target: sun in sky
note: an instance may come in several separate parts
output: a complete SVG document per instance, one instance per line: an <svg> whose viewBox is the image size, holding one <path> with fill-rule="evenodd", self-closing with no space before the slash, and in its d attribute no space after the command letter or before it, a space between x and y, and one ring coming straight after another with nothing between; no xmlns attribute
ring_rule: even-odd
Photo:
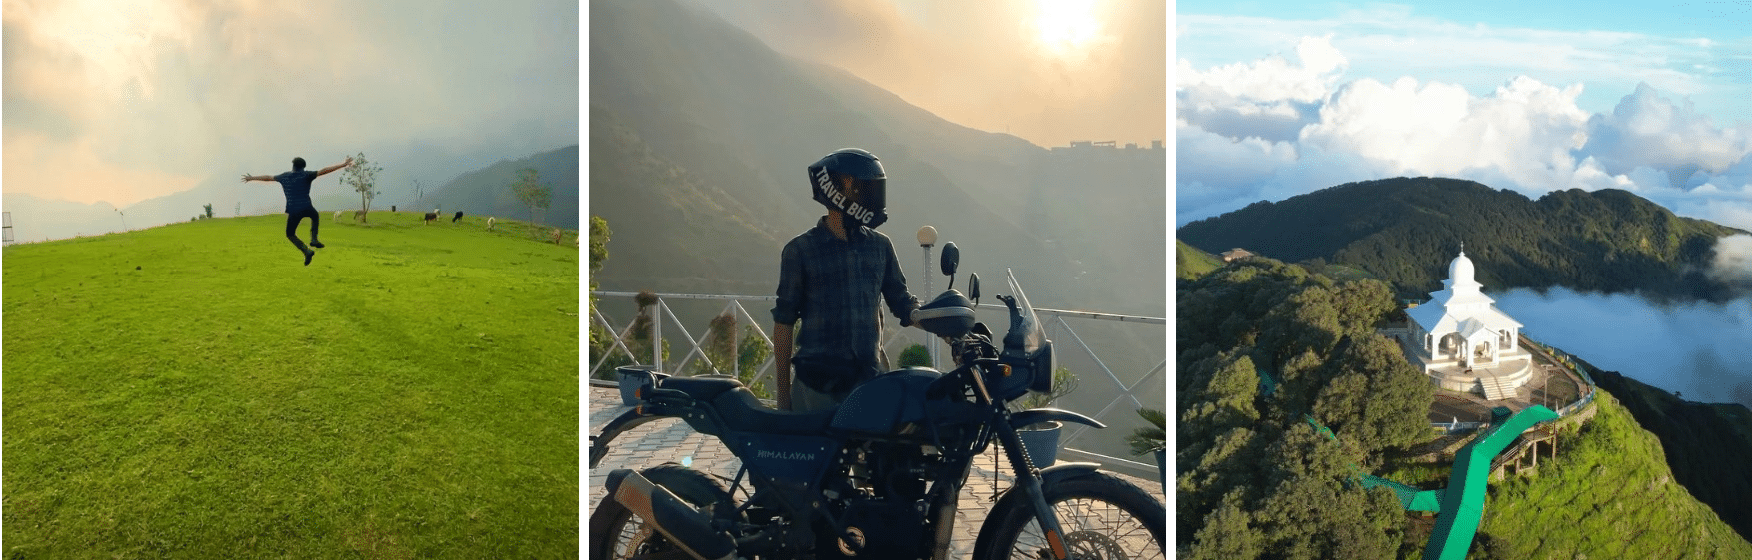
<svg viewBox="0 0 1752 560"><path fill-rule="evenodd" d="M1061 57L1079 54L1100 34L1101 26L1095 15L1095 0L1036 0L1036 13L1035 26L1038 31L1037 39L1050 52Z"/></svg>

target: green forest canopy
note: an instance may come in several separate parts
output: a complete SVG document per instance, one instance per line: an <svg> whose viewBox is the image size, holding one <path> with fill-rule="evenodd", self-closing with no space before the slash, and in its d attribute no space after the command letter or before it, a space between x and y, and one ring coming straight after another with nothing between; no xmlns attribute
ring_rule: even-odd
<svg viewBox="0 0 1752 560"><path fill-rule="evenodd" d="M1732 288L1707 275L1717 238L1745 232L1705 221L1675 216L1671 211L1626 191L1608 189L1589 193L1578 189L1549 192L1535 201L1508 189L1496 190L1475 182L1440 178L1397 178L1346 184L1276 202L1257 202L1238 211L1190 223L1177 230L1177 238L1209 253L1237 247L1288 262L1316 261L1354 265L1391 284L1398 297L1420 299L1439 288L1447 266L1464 242L1467 255L1476 263L1478 280L1491 289L1565 287L1578 290L1610 292L1636 291L1655 296L1718 301L1732 297Z"/></svg>

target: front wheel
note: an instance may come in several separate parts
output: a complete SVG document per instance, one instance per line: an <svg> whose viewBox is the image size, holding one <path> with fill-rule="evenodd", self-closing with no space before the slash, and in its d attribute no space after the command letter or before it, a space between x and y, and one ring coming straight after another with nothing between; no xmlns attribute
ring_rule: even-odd
<svg viewBox="0 0 1752 560"><path fill-rule="evenodd" d="M1150 560L1167 558L1165 546L1166 507L1137 486L1106 473L1094 472L1048 485L1044 490L1046 502L1055 510L1069 557L1074 560ZM1033 511L1025 499L1000 500L976 541L973 558L980 560L1037 560L1054 558Z"/></svg>

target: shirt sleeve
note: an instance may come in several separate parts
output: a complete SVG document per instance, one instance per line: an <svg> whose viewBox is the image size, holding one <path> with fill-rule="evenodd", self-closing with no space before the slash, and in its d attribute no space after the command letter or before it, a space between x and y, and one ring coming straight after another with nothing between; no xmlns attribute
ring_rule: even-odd
<svg viewBox="0 0 1752 560"><path fill-rule="evenodd" d="M887 271L883 278L881 290L892 314L899 319L902 326L911 326L911 313L920 306L919 299L911 294L907 289L906 282L891 241L884 237L887 256Z"/></svg>
<svg viewBox="0 0 1752 560"><path fill-rule="evenodd" d="M785 246L782 253L776 305L771 311L775 324L794 324L801 315L805 282L801 252L801 248L797 246L797 242L794 240Z"/></svg>

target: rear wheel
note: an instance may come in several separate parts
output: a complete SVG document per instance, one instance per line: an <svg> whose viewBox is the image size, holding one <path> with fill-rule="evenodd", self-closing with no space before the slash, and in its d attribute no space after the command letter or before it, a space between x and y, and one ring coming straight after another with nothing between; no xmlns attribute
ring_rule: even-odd
<svg viewBox="0 0 1752 560"><path fill-rule="evenodd" d="M1063 543L1073 560L1159 560L1168 558L1164 548L1166 516L1165 506L1137 486L1109 474L1096 472L1055 483L1045 489L1046 502L1054 509L1063 534ZM1001 501L991 514L996 524L988 523L976 541L973 558L981 560L1036 560L1054 558L1031 506L1018 494Z"/></svg>
<svg viewBox="0 0 1752 560"><path fill-rule="evenodd" d="M671 543L646 520L635 514L609 496L604 496L589 518L589 536L590 548L585 557L593 559L626 560L637 558L690 558L685 552ZM640 474L655 484L663 487L697 509L709 512L721 504L730 504L732 499L727 489L716 479L700 471L674 464L664 464L642 470Z"/></svg>

